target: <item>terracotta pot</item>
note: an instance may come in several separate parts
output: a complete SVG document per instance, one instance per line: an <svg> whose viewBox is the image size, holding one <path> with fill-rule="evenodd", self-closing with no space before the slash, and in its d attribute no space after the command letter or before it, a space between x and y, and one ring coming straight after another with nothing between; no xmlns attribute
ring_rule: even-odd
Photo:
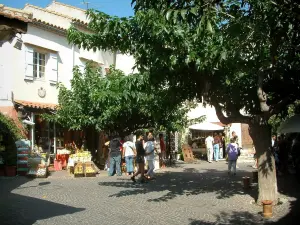
<svg viewBox="0 0 300 225"><path fill-rule="evenodd" d="M272 210L273 208L273 204L272 206L273 201L269 200L264 200L263 202L262 200L263 208L263 216L266 218L271 218L273 214Z"/></svg>
<svg viewBox="0 0 300 225"><path fill-rule="evenodd" d="M6 176L7 176L11 177L16 176L16 166L5 166L5 172Z"/></svg>
<svg viewBox="0 0 300 225"><path fill-rule="evenodd" d="M245 189L251 188L250 187L250 177L243 177L243 185Z"/></svg>

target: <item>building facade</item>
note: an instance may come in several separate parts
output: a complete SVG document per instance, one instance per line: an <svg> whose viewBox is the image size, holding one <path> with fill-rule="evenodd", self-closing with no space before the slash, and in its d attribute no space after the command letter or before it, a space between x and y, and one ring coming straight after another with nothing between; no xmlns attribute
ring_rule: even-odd
<svg viewBox="0 0 300 225"><path fill-rule="evenodd" d="M15 10L32 16L32 21L27 27L27 32L20 36L16 36L8 42L3 43L0 49L0 73L1 77L0 88L0 111L5 114L17 119L16 117L26 122L29 127L28 138L35 144L47 146L50 138L54 144L53 148L56 149L56 145L63 145L64 134L53 124L45 123L40 116L43 113L50 113L54 111L58 103L58 84L61 83L70 89L70 82L73 76L72 70L74 66L78 66L82 71L89 60L97 67L102 68L104 76L109 67L116 63L116 53L101 51L88 51L69 44L67 38L67 29L72 25L76 26L79 30L87 31L87 25L88 21L84 10L55 1L54 1L44 9L27 3L23 10Z"/></svg>

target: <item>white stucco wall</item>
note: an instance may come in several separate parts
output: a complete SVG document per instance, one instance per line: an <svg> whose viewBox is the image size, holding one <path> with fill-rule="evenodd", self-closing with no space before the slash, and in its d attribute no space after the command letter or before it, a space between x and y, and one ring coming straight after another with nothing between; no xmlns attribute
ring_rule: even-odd
<svg viewBox="0 0 300 225"><path fill-rule="evenodd" d="M8 69L9 71L9 66L8 66L12 59L11 56L11 54L7 54L8 45L4 44L1 48L0 46L0 107L3 106L11 106L13 105L11 101L12 79L11 77L7 76L6 76Z"/></svg>
<svg viewBox="0 0 300 225"><path fill-rule="evenodd" d="M47 75L47 68L46 71L44 80L35 80L31 81L25 80L25 69L26 65L25 54L27 46L39 50L41 49L46 52L56 53L58 57L58 82L63 83L66 87L70 88L70 81L73 76L72 70L74 65L81 65L81 58L84 57L100 61L104 64L103 67L109 67L113 62L113 55L107 52L99 51L95 52L91 51L89 52L83 51L75 47L75 48L69 45L66 37L53 32L44 30L31 24L28 27L28 33L22 35L23 45L21 51L13 47L14 42L11 43L7 42L0 48L0 60L2 67L1 78L1 83L8 83L5 86L7 92L13 92L14 96L14 99L34 102L47 103L51 103L58 104L58 90L55 85L51 84ZM46 96L42 98L38 96L38 91L41 87L46 90ZM0 104L4 104L2 100ZM47 59L46 61L46 68L47 66Z"/></svg>
<svg viewBox="0 0 300 225"><path fill-rule="evenodd" d="M135 61L133 57L134 56L128 55L117 54L116 59L116 69L122 70L127 75L132 73L136 73L139 71L136 69L133 70L133 69L135 62Z"/></svg>
<svg viewBox="0 0 300 225"><path fill-rule="evenodd" d="M216 114L215 108L207 105L205 108L202 103L199 103L197 107L196 108L191 110L188 114L188 118L190 119L194 119L204 115L206 116L206 120L204 121L211 122L220 122Z"/></svg>
<svg viewBox="0 0 300 225"><path fill-rule="evenodd" d="M67 16L59 15L60 14L55 14L41 8L31 5L25 5L24 10L25 11L33 14L33 18L37 20L40 20L46 22L50 24L53 24L57 26L62 28L67 29L70 27L70 23L72 22L72 19Z"/></svg>
<svg viewBox="0 0 300 225"><path fill-rule="evenodd" d="M230 138L233 131L234 131L239 138L238 137L239 142L239 146L242 146L242 136L241 123L232 123L230 127Z"/></svg>
<svg viewBox="0 0 300 225"><path fill-rule="evenodd" d="M67 15L70 17L78 19L85 22L88 22L86 15L86 11L82 9L68 5L62 4L63 3L53 1L53 2L46 7L47 10L49 10L66 15Z"/></svg>

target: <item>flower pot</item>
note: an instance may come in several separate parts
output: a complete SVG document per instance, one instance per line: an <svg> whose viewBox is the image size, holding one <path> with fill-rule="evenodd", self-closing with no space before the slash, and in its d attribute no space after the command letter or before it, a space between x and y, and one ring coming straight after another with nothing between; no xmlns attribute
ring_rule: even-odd
<svg viewBox="0 0 300 225"><path fill-rule="evenodd" d="M246 189L250 188L250 177L246 177L248 176L244 177L243 178L243 187Z"/></svg>
<svg viewBox="0 0 300 225"><path fill-rule="evenodd" d="M5 175L9 177L11 177L16 176L16 166L5 166Z"/></svg>
<svg viewBox="0 0 300 225"><path fill-rule="evenodd" d="M263 208L263 217L267 218L271 218L273 214L272 210L273 208L273 204L272 206L273 201L269 200L264 200L263 202L262 200Z"/></svg>

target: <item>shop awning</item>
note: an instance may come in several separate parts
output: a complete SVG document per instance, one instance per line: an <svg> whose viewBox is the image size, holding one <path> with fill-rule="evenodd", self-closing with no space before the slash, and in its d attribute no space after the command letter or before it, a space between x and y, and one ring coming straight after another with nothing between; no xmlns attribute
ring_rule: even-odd
<svg viewBox="0 0 300 225"><path fill-rule="evenodd" d="M188 127L190 128L188 129L199 130L214 131L219 130L223 130L224 128L224 127L208 122L202 122L204 123L194 124Z"/></svg>
<svg viewBox="0 0 300 225"><path fill-rule="evenodd" d="M299 115L295 115L283 122L278 129L278 133L283 133L281 134L290 133L300 133L300 115L298 114Z"/></svg>
<svg viewBox="0 0 300 225"><path fill-rule="evenodd" d="M25 107L36 109L45 109L54 110L56 109L58 105L57 104L45 103L40 103L27 101L19 100L14 100L15 103L21 105Z"/></svg>

